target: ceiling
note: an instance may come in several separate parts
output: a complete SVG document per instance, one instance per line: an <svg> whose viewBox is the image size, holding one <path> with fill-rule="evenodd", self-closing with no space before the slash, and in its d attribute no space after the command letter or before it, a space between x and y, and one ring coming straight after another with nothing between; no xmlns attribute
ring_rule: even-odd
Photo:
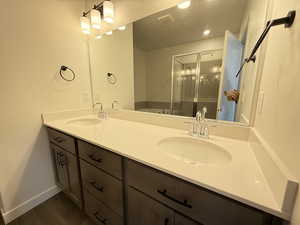
<svg viewBox="0 0 300 225"><path fill-rule="evenodd" d="M168 47L195 41L199 41L203 39L224 36L226 29L234 33L239 33L244 12L247 0L192 0L191 6L187 9L178 9L176 6L162 11L134 22L134 45L141 49L148 51L150 50ZM210 28L211 32L210 36L203 36L203 31Z"/></svg>

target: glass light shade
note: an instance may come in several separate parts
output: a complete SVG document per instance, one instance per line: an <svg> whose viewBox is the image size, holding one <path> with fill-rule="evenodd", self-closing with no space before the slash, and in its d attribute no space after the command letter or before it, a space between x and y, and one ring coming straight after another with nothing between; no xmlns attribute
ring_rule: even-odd
<svg viewBox="0 0 300 225"><path fill-rule="evenodd" d="M207 29L203 31L203 35L207 36L208 35L212 32L208 29Z"/></svg>
<svg viewBox="0 0 300 225"><path fill-rule="evenodd" d="M104 1L103 4L103 20L108 23L113 23L114 21L114 6L112 2L110 1Z"/></svg>
<svg viewBox="0 0 300 225"><path fill-rule="evenodd" d="M90 23L89 19L85 16L83 16L80 18L81 28L82 32L85 34L90 34Z"/></svg>
<svg viewBox="0 0 300 225"><path fill-rule="evenodd" d="M98 36L97 34L95 38L97 39L101 39L102 37L102 35L98 34Z"/></svg>
<svg viewBox="0 0 300 225"><path fill-rule="evenodd" d="M178 8L181 9L185 9L189 8L191 4L191 0L186 0L188 1L185 1L177 5Z"/></svg>
<svg viewBox="0 0 300 225"><path fill-rule="evenodd" d="M91 19L91 24L92 28L97 29L99 30L101 27L101 16L99 11L95 9L92 9L90 13Z"/></svg>
<svg viewBox="0 0 300 225"><path fill-rule="evenodd" d="M113 33L113 31L109 31L104 34L108 35L112 35Z"/></svg>
<svg viewBox="0 0 300 225"><path fill-rule="evenodd" d="M126 30L126 26L121 26L117 29L121 31L122 31Z"/></svg>

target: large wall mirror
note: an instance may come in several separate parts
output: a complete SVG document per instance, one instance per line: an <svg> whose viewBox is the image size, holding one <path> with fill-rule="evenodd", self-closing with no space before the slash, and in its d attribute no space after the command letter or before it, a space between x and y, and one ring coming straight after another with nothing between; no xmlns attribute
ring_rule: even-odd
<svg viewBox="0 0 300 225"><path fill-rule="evenodd" d="M126 32L115 31L112 38L107 34L100 40L90 41L90 51L91 67L94 86L94 95L101 95L101 89L105 88L106 73L110 70L115 73L118 79L124 79L123 83L115 84L115 90L128 87L133 89L131 99L125 105L137 111L191 117L195 116L197 112L205 108L207 109L206 117L210 119L243 123L248 124L251 117L254 93L256 89L256 71L258 62L249 64L237 78L236 75L241 65L252 49L260 33L264 28L266 4L264 0L258 10L258 4L253 4L254 0L192 0L190 7L180 7L176 6L156 13L138 20L127 26ZM99 55L104 49L110 53ZM111 69L102 70L109 64ZM122 101L122 95L117 100ZM109 92L114 93L112 87ZM108 63L108 57L112 57ZM117 57L112 55L117 53Z"/></svg>

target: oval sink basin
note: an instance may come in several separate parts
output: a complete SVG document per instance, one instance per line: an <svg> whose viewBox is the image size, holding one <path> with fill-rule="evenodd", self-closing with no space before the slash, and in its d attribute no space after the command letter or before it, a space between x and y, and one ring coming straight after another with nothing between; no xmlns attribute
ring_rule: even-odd
<svg viewBox="0 0 300 225"><path fill-rule="evenodd" d="M231 154L224 149L214 144L209 142L186 137L172 137L161 140L158 144L158 148L164 153L170 157L176 160L182 161L185 163L195 166L199 166L205 164L210 164L217 165L229 163L232 159Z"/></svg>
<svg viewBox="0 0 300 225"><path fill-rule="evenodd" d="M94 118L84 118L80 119L77 119L71 120L65 123L69 125L85 126L91 126L96 125L102 122L101 121L101 120Z"/></svg>

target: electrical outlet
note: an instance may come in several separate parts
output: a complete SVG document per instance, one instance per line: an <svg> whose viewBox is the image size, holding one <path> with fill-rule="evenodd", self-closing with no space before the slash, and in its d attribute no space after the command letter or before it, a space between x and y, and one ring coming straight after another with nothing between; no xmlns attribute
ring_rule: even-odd
<svg viewBox="0 0 300 225"><path fill-rule="evenodd" d="M264 92L262 91L259 92L258 101L257 110L260 115L263 111L264 97Z"/></svg>

